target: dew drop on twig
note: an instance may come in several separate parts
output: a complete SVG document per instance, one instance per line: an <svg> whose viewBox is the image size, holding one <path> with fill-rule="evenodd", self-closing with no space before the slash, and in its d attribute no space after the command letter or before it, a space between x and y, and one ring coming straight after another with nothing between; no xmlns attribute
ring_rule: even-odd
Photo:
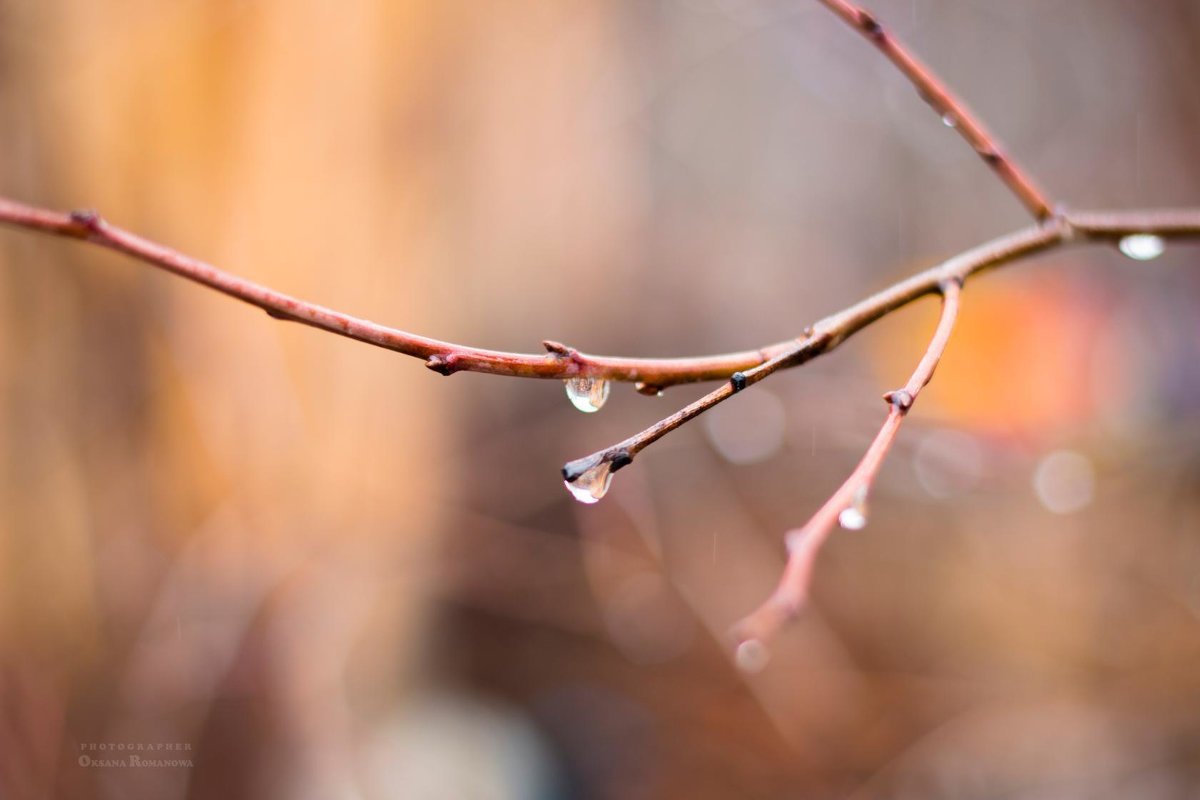
<svg viewBox="0 0 1200 800"><path fill-rule="evenodd" d="M564 381L567 396L576 409L586 413L592 413L598 411L604 404L608 397L610 390L610 385L608 381L602 378L582 377L573 377Z"/></svg>
<svg viewBox="0 0 1200 800"><path fill-rule="evenodd" d="M758 673L764 669L770 657L769 650L761 640L752 638L739 643L735 652L735 661L737 668L746 673Z"/></svg>
<svg viewBox="0 0 1200 800"><path fill-rule="evenodd" d="M866 490L864 486L857 491L851 504L841 511L838 518L839 525L845 530L861 530L867 525Z"/></svg>
<svg viewBox="0 0 1200 800"><path fill-rule="evenodd" d="M1119 250L1128 257L1135 260L1146 261L1159 257L1165 250L1165 243L1163 239L1155 234L1133 234L1123 237L1118 244Z"/></svg>
<svg viewBox="0 0 1200 800"><path fill-rule="evenodd" d="M612 463L607 461L600 462L581 473L573 479L564 480L564 484L567 489L577 501L587 504L593 504L597 502L607 493L612 481Z"/></svg>
<svg viewBox="0 0 1200 800"><path fill-rule="evenodd" d="M946 127L953 128L957 127L958 121L957 117L952 113L948 112L942 115L941 120Z"/></svg>

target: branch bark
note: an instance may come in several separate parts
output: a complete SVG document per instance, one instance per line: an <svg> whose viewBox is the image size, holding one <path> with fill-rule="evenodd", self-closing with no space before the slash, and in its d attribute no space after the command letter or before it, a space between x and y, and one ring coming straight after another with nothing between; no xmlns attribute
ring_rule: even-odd
<svg viewBox="0 0 1200 800"><path fill-rule="evenodd" d="M919 94L933 109L945 124L957 131L1038 221L1046 220L1054 214L1052 205L1027 172L1008 156L974 113L939 80L924 63L918 59L868 11L847 0L818 0L827 8L865 37L913 84Z"/></svg>
<svg viewBox="0 0 1200 800"><path fill-rule="evenodd" d="M959 254L937 266L917 274L816 323L790 346L777 350L775 355L756 366L735 372L725 384L637 434L604 449L565 464L562 477L571 485L602 468L612 474L630 463L643 449L693 418L780 369L799 365L830 351L857 332L894 311L923 296L939 291L948 282L963 283L969 278L986 270L1070 243L1093 241L1115 242L1128 235L1143 233L1169 238L1200 237L1200 209L1121 212L1089 212L1053 217L1043 224L1019 230Z"/></svg>
<svg viewBox="0 0 1200 800"><path fill-rule="evenodd" d="M767 360L790 345L791 340L759 349L693 358L660 359L592 356L551 340L543 343L546 353L528 354L491 350L443 341L382 325L293 297L233 274L111 224L94 211L57 212L0 198L0 222L16 227L83 241L121 253L259 308L275 319L295 322L424 360L427 368L444 375L467 371L526 378L561 379L588 377L643 383L653 390L681 383L721 379L740 369L746 369Z"/></svg>
<svg viewBox="0 0 1200 800"><path fill-rule="evenodd" d="M883 395L889 406L888 414L879 432L857 466L846 480L804 526L788 533L785 539L789 554L784 573L775 591L761 607L742 621L735 630L738 648L759 648L787 621L796 615L806 603L814 562L822 546L837 526L855 529L865 526L867 518L866 504L870 491L903 421L923 387L928 383L945 350L958 314L961 283L958 277L949 277L939 286L942 296L942 309L938 325L925 353L905 386Z"/></svg>

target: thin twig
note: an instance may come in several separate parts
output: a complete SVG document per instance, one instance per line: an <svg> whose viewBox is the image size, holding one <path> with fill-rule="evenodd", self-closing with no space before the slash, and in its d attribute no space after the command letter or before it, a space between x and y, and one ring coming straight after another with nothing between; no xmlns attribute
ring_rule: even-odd
<svg viewBox="0 0 1200 800"><path fill-rule="evenodd" d="M918 59L868 11L846 0L818 0L826 7L859 32L896 66L915 87L920 95L947 125L953 127L1038 221L1046 220L1053 215L1052 205L1026 171L1008 156L971 110L958 98Z"/></svg>
<svg viewBox="0 0 1200 800"><path fill-rule="evenodd" d="M961 284L957 278L949 278L939 286L942 293L942 309L939 323L924 355L905 387L883 395L889 406L888 414L879 432L857 466L846 480L804 526L787 534L788 562L778 587L767 601L738 625L735 634L740 646L749 642L761 643L767 640L789 619L799 612L807 598L814 561L821 547L840 522L851 528L862 527L866 522L866 501L884 460L889 452L903 420L913 405L921 389L929 382L949 340L958 313Z"/></svg>
<svg viewBox="0 0 1200 800"><path fill-rule="evenodd" d="M466 371L527 378L564 379L581 376L643 383L648 392L680 383L724 379L732 373L758 365L792 345L792 339L759 349L695 358L656 359L591 356L551 340L543 343L547 353L527 354L482 349L429 338L379 324L311 303L240 277L111 224L92 211L77 211L67 214L39 208L0 198L0 223L84 241L122 253L262 309L273 318L296 322L424 360L428 368L443 375Z"/></svg>

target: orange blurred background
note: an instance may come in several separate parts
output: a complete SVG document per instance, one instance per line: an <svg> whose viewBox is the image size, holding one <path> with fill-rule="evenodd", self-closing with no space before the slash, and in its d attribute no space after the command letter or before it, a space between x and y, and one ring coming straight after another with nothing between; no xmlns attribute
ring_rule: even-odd
<svg viewBox="0 0 1200 800"><path fill-rule="evenodd" d="M596 507L574 505L557 475L562 463L625 437L699 394L689 386L649 399L618 385L602 414L578 415L555 384L462 374L445 381L414 360L292 325L100 249L4 229L0 252L0 797L266 798L1190 797L1200 793L1200 281L1194 244L1141 264L1102 248L1061 250L971 282L948 354L906 426L874 492L867 530L834 537L818 564L813 609L778 640L762 673L740 675L729 660L725 631L769 592L782 566L782 532L803 522L853 467L885 413L878 394L905 382L934 325L932 302L890 316L830 356L756 386L647 450ZM95 207L113 222L285 292L429 336L528 353L549 337L590 352L661 356L738 350L782 339L889 282L1026 223L1021 207L870 46L809 0L550 0L299 3L277 0L0 0L0 195L56 208ZM1055 199L1081 208L1200 205L1196 2L877 0L872 10L967 99ZM133 755L181 764L121 765Z"/></svg>

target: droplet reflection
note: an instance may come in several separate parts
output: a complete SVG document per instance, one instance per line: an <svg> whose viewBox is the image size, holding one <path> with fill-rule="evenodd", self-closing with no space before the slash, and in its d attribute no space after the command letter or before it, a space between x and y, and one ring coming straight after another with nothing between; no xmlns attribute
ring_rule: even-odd
<svg viewBox="0 0 1200 800"><path fill-rule="evenodd" d="M564 380L566 394L575 408L586 413L593 413L597 411L603 406L609 395L610 385L608 381L602 378L582 377L575 377Z"/></svg>
<svg viewBox="0 0 1200 800"><path fill-rule="evenodd" d="M573 479L564 480L564 485L577 501L587 504L594 504L604 497L610 487L612 479L611 461L601 461L600 462L581 473Z"/></svg>

